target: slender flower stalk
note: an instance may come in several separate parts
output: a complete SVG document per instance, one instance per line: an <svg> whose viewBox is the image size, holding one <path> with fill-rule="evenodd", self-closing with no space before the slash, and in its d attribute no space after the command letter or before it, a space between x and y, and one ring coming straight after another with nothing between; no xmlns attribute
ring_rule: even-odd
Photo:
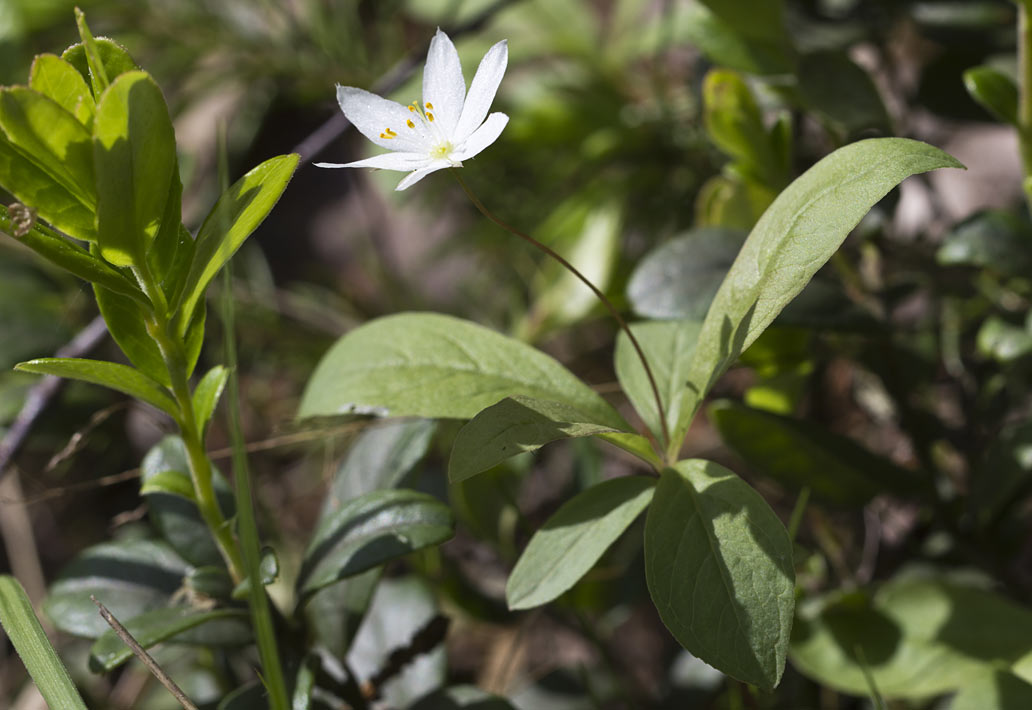
<svg viewBox="0 0 1032 710"><path fill-rule="evenodd" d="M656 381L646 356L637 339L623 317L604 293L566 259L554 250L531 236L515 228L503 221L486 208L457 172L452 173L469 199L484 216L502 228L530 244L556 261L587 286L607 309L627 336L633 347L641 363L650 385L657 407L663 436L662 447L666 448L670 441L669 428L664 408Z"/></svg>

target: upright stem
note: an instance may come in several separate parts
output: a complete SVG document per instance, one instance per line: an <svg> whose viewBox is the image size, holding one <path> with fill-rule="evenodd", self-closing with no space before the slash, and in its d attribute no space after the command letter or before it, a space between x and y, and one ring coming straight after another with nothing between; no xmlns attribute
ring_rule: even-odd
<svg viewBox="0 0 1032 710"><path fill-rule="evenodd" d="M663 404L656 381L644 352L635 336L619 312L608 298L585 276L567 260L551 248L529 235L505 223L485 207L468 186L456 170L450 170L475 207L487 218L502 228L527 242L556 261L588 287L610 313L627 336L633 347L643 367L655 399L663 436L662 449L665 450L670 441L670 434Z"/></svg>
<svg viewBox="0 0 1032 710"><path fill-rule="evenodd" d="M1032 0L1018 0L1018 54L1019 100L1018 133L1023 166L1023 190L1027 201L1032 209L1032 27L1029 15L1032 10Z"/></svg>
<svg viewBox="0 0 1032 710"><path fill-rule="evenodd" d="M148 332L155 341L165 363L171 382L171 388L180 412L177 420L187 453L192 482L200 515L211 532L233 580L237 584L244 579L244 565L234 536L218 504L213 485L213 470L204 447L203 434L198 424L189 387L186 360L181 341L171 333L171 325L163 292L158 286L144 265L136 276L138 281L153 305L152 318L148 324Z"/></svg>

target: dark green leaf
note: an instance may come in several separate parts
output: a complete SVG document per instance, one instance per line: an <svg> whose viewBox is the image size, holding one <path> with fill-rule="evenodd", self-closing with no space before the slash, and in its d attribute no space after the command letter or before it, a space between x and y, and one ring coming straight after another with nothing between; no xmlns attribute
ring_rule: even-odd
<svg viewBox="0 0 1032 710"><path fill-rule="evenodd" d="M73 358L40 358L21 363L16 366L18 370L79 380L108 387L124 393L149 404L175 418L178 414L178 408L174 400L161 385L139 371L125 365L110 362Z"/></svg>
<svg viewBox="0 0 1032 710"><path fill-rule="evenodd" d="M95 111L95 103L90 90L82 76L70 63L53 54L42 54L36 56L30 69L29 88L46 96L53 100L74 116L88 128L91 124Z"/></svg>
<svg viewBox="0 0 1032 710"><path fill-rule="evenodd" d="M197 385L192 396L192 401L197 427L203 432L213 415L229 377L229 370L221 366L215 366L205 374Z"/></svg>
<svg viewBox="0 0 1032 710"><path fill-rule="evenodd" d="M990 66L977 66L964 71L963 78L965 86L970 96L998 119L1014 126L1019 124L1018 108L1019 94L1017 85L1011 77Z"/></svg>
<svg viewBox="0 0 1032 710"><path fill-rule="evenodd" d="M645 570L650 593L662 620L685 649L735 679L769 689L777 685L783 673L794 604L793 547L784 526L762 498L731 471L714 463L696 459L680 462L664 471L647 514L645 533Z"/></svg>
<svg viewBox="0 0 1032 710"><path fill-rule="evenodd" d="M651 502L655 485L654 479L637 476L609 480L587 489L565 503L532 538L520 557L509 578L506 588L506 598L510 609L527 609L550 602L569 589L587 573L609 548Z"/></svg>
<svg viewBox="0 0 1032 710"><path fill-rule="evenodd" d="M689 384L675 440L677 444L708 389L812 278L871 207L907 176L942 167L962 167L957 161L936 148L910 139L880 138L849 144L821 160L782 192L754 228L735 261L709 309L700 334L688 380Z"/></svg>
<svg viewBox="0 0 1032 710"><path fill-rule="evenodd" d="M678 422L682 400L681 396L700 328L701 322L687 321L658 321L634 323L630 325L648 361L657 385L668 423ZM638 413L654 435L660 436L661 428L654 394L638 355L625 333L618 333L615 355L615 367L617 376L622 388Z"/></svg>
<svg viewBox="0 0 1032 710"><path fill-rule="evenodd" d="M582 437L616 432L612 427L597 423L574 408L563 403L516 395L504 399L480 412L459 431L454 442L448 465L448 478L452 483L464 480L489 469L506 459L521 453L533 451L550 442L566 438Z"/></svg>
<svg viewBox="0 0 1032 710"><path fill-rule="evenodd" d="M848 438L829 431L809 422L752 408L727 400L712 403L708 411L710 419L726 444L756 470L796 489L808 486L815 495L833 503L845 505L862 505L874 496L884 493L911 496L922 490L923 483L915 473L898 467L890 461L874 454Z"/></svg>
<svg viewBox="0 0 1032 710"><path fill-rule="evenodd" d="M452 537L454 523L450 509L429 495L408 490L388 490L374 492L352 500L321 521L309 544L298 580L299 592L307 595L339 580L349 577L426 546L438 544Z"/></svg>
<svg viewBox="0 0 1032 710"><path fill-rule="evenodd" d="M86 710L86 706L76 689L75 685L47 637L33 610L32 605L20 583L12 576L2 575L0 579L0 624L49 707L62 710Z"/></svg>
<svg viewBox="0 0 1032 710"><path fill-rule="evenodd" d="M251 637L247 612L240 609L220 609L209 611L200 611L186 607L167 607L149 611L127 620L120 620L135 640L146 649L164 641L183 641L182 634L209 625L221 627L217 633L209 632L205 645L242 645L248 643ZM108 672L117 668L133 657L133 653L111 629L96 640L90 650L90 668L95 672Z"/></svg>
<svg viewBox="0 0 1032 710"><path fill-rule="evenodd" d="M286 187L298 163L299 155L289 154L269 159L247 173L221 196L201 226L197 237L193 262L186 278L178 308L181 319L177 321L180 334L186 331L188 322L211 280L262 221L275 204Z"/></svg>
<svg viewBox="0 0 1032 710"><path fill-rule="evenodd" d="M343 336L327 353L308 382L299 413L300 417L334 415L350 412L403 416L468 419L507 396L524 395L570 405L595 421L624 431L627 427L620 416L601 397L551 357L523 343L467 321L434 313L403 313L373 320Z"/></svg>
<svg viewBox="0 0 1032 710"><path fill-rule="evenodd" d="M309 597L304 606L304 614L310 631L318 641L337 657L346 657L372 598L373 593L380 579L382 568L375 568L324 587Z"/></svg>
<svg viewBox="0 0 1032 710"><path fill-rule="evenodd" d="M1027 274L1032 268L1032 224L1012 212L1001 210L987 210L978 213L955 227L945 237L936 255L938 263L945 265L964 265L987 267L1001 274L1019 276Z"/></svg>
<svg viewBox="0 0 1032 710"><path fill-rule="evenodd" d="M399 419L374 422L354 440L343 462L334 477L321 515L328 515L347 501L373 491L397 487L426 452L436 428L436 422L423 419Z"/></svg>
<svg viewBox="0 0 1032 710"><path fill-rule="evenodd" d="M783 37L771 36L749 36L740 32L738 28L701 4L696 4L689 11L684 21L684 30L691 44L695 46L715 64L746 73L765 75L783 74L792 71L795 62L791 47ZM776 25L771 25L771 29L778 29Z"/></svg>
<svg viewBox="0 0 1032 710"><path fill-rule="evenodd" d="M843 692L866 694L867 685L859 659L863 659L881 693L888 698L922 698L967 687L990 671L1008 669L1027 682L1032 681L1032 662L1029 639L1032 634L1032 612L991 592L925 573L909 573L882 585L869 602L857 595L810 600L800 607L791 645L792 664L806 675Z"/></svg>
<svg viewBox="0 0 1032 710"><path fill-rule="evenodd" d="M109 629L89 597L93 593L118 619L129 619L150 610L167 606L170 598L181 586L190 568L168 545L143 539L99 544L87 549L63 570L59 579L50 588L43 608L59 629L73 635L96 638Z"/></svg>
<svg viewBox="0 0 1032 710"><path fill-rule="evenodd" d="M133 70L112 81L98 102L93 135L93 155L96 174L98 241L103 258L116 266L134 265L150 276L149 268L145 263L146 255L161 225L177 168L174 131L161 90L147 73Z"/></svg>
<svg viewBox="0 0 1032 710"><path fill-rule="evenodd" d="M870 76L843 51L825 50L806 54L801 58L798 71L799 90L804 104L809 108L843 129L845 136L850 137L874 131L879 134L891 133L890 119L876 87Z"/></svg>

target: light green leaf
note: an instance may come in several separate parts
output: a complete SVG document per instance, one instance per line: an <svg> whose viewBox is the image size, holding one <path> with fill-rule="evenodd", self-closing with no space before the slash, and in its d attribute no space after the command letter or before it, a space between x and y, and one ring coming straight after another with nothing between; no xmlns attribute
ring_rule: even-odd
<svg viewBox="0 0 1032 710"><path fill-rule="evenodd" d="M918 475L872 453L849 438L835 434L809 422L755 409L727 400L712 403L708 411L710 419L727 446L743 458L752 468L796 489L807 487L817 496L831 502L846 505L862 505L876 495L887 493L910 497L921 491L923 483Z"/></svg>
<svg viewBox="0 0 1032 710"><path fill-rule="evenodd" d="M565 503L532 538L520 557L509 578L506 588L506 599L510 609L524 609L539 606L553 600L569 589L584 576L649 504L653 496L656 480L646 477L635 476L612 479L587 489Z"/></svg>
<svg viewBox="0 0 1032 710"><path fill-rule="evenodd" d="M195 504L195 494L191 480L188 474L183 471L163 470L141 481L140 496L147 496L155 494L169 495L185 499L191 503Z"/></svg>
<svg viewBox="0 0 1032 710"><path fill-rule="evenodd" d="M90 127L95 111L95 103L91 92L81 74L67 61L53 54L42 54L36 56L30 69L29 88L49 97L78 119L85 126Z"/></svg>
<svg viewBox="0 0 1032 710"><path fill-rule="evenodd" d="M114 81L122 74L135 70L139 68L126 49L118 43L106 37L91 38L94 52L93 66L102 67L108 82ZM63 52L60 57L74 66L85 81L89 82L94 94L95 99L99 98L106 86L100 86L87 58L86 48L82 42L73 45Z"/></svg>
<svg viewBox="0 0 1032 710"><path fill-rule="evenodd" d="M200 611L187 607L165 607L146 612L128 620L120 620L135 640L146 649L168 640L183 642L182 633L193 630L201 631L200 627L212 625L207 631L208 641L212 645L244 645L250 641L251 636L247 611L240 609L225 608L208 611ZM91 670L98 673L114 670L133 657L133 653L113 631L109 630L99 637L91 647L89 662ZM192 643L199 643L195 634Z"/></svg>
<svg viewBox="0 0 1032 710"><path fill-rule="evenodd" d="M93 383L117 390L149 404L174 417L178 416L178 408L174 400L162 386L139 371L128 366L111 362L72 358L40 358L17 364L15 369L38 374L51 375Z"/></svg>
<svg viewBox="0 0 1032 710"><path fill-rule="evenodd" d="M48 706L56 710L86 710L86 706L76 689L75 685L47 637L33 610L32 605L20 583L13 577L4 574L0 578L0 623L39 690Z"/></svg>
<svg viewBox="0 0 1032 710"><path fill-rule="evenodd" d="M94 183L92 140L89 132L74 116L53 100L28 88L16 86L0 90L0 127L10 142L22 156L38 166L54 182L62 188L84 207L91 211L95 210L97 200ZM82 239L86 236L72 234Z"/></svg>
<svg viewBox="0 0 1032 710"><path fill-rule="evenodd" d="M143 373L166 387L171 386L171 381L167 365L156 342L147 330L147 322L152 319L150 303L142 304L138 301L94 283L94 295L101 314L113 339L131 363ZM95 246L93 251L99 254L99 250Z"/></svg>
<svg viewBox="0 0 1032 710"><path fill-rule="evenodd" d="M880 138L850 144L825 157L784 190L761 218L744 245L717 294L704 321L693 360L674 444L678 444L707 390L804 287L874 204L906 177L942 167L962 167L960 163L937 148L910 139Z"/></svg>
<svg viewBox="0 0 1032 710"><path fill-rule="evenodd" d="M307 385L298 414L302 417L332 415L353 412L400 416L468 419L507 396L521 395L559 402L577 409L592 420L622 431L628 428L618 413L590 388L551 357L523 343L467 321L434 313L404 313L373 320L343 336L326 354Z"/></svg>
<svg viewBox="0 0 1032 710"><path fill-rule="evenodd" d="M197 385L192 396L193 407L198 428L203 432L213 415L229 377L229 370L220 365L214 367L206 373Z"/></svg>
<svg viewBox="0 0 1032 710"><path fill-rule="evenodd" d="M684 320L680 321L656 321L633 323L630 327L645 354L655 378L668 423L678 422L683 389L701 326L701 322ZM642 364L626 333L618 333L615 354L615 366L617 377L623 390L646 425L658 438L661 434L661 426L654 395Z"/></svg>
<svg viewBox="0 0 1032 710"><path fill-rule="evenodd" d="M793 546L783 525L759 494L728 469L711 462L696 459L683 461L663 471L645 522L645 571L650 593L663 622L681 644L694 655L736 679L768 689L777 686L784 669L794 606Z"/></svg>
<svg viewBox="0 0 1032 710"><path fill-rule="evenodd" d="M202 298L211 280L264 219L284 191L299 161L298 154L288 154L269 159L247 173L221 196L203 223L197 236L193 261L182 290L183 294L178 309L177 330L184 333L197 304Z"/></svg>
<svg viewBox="0 0 1032 710"><path fill-rule="evenodd" d="M984 65L970 68L963 72L963 81L970 96L998 119L1014 126L1019 125L1019 91L1014 79L993 67Z"/></svg>
<svg viewBox="0 0 1032 710"><path fill-rule="evenodd" d="M427 546L441 543L454 535L454 521L449 508L431 496L411 490L386 490L374 492L348 502L332 514L321 520L307 549L298 582L298 591L306 596L326 586Z"/></svg>
<svg viewBox="0 0 1032 710"><path fill-rule="evenodd" d="M98 242L103 258L118 266L143 266L146 254L162 222L176 167L175 134L161 90L147 73L133 70L113 80L98 102L93 135L93 153L96 175Z"/></svg>
<svg viewBox="0 0 1032 710"><path fill-rule="evenodd" d="M1032 685L1010 673L999 671L992 671L967 684L955 695L950 704L948 710L1026 710L1032 706Z"/></svg>
<svg viewBox="0 0 1032 710"><path fill-rule="evenodd" d="M574 408L563 403L517 395L508 397L480 412L459 431L454 442L448 465L449 480L454 483L474 476L517 454L536 450L547 443L561 439L588 436L617 431L611 427L593 422Z"/></svg>
<svg viewBox="0 0 1032 710"><path fill-rule="evenodd" d="M794 666L806 675L835 689L864 696L867 686L859 659L866 664L880 692L887 698L921 699L967 687L990 671L1008 669L1028 683L1032 681L1032 612L990 591L922 571L910 571L881 586L869 601L861 592L813 599L801 604L792 637L791 658Z"/></svg>

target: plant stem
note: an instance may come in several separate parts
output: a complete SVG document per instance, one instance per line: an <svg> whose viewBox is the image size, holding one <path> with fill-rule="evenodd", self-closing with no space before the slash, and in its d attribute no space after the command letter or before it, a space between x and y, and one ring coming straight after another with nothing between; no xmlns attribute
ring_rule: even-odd
<svg viewBox="0 0 1032 710"><path fill-rule="evenodd" d="M213 485L213 471L204 446L203 435L198 425L188 382L187 364L182 342L171 333L171 322L167 312L166 298L144 264L138 268L137 279L153 306L152 318L147 322L147 330L158 346L170 378L172 392L179 409L177 421L187 453L196 501L200 515L211 532L235 584L243 580L243 561L231 530L218 504Z"/></svg>
<svg viewBox="0 0 1032 710"><path fill-rule="evenodd" d="M1032 0L1019 0L1017 4L1018 10L1018 39L1019 110L1017 127L1023 166L1023 191L1027 201L1032 209L1032 26L1029 15L1032 10Z"/></svg>
<svg viewBox="0 0 1032 710"><path fill-rule="evenodd" d="M607 309L628 337L642 365L654 396L661 425L663 439L661 448L665 449L670 442L670 434L665 411L655 378L642 348L626 322L612 303L593 283L568 261L551 248L529 235L507 224L488 210L472 191L454 168L451 172L476 208L487 218L502 228L527 242L555 260L588 287Z"/></svg>

